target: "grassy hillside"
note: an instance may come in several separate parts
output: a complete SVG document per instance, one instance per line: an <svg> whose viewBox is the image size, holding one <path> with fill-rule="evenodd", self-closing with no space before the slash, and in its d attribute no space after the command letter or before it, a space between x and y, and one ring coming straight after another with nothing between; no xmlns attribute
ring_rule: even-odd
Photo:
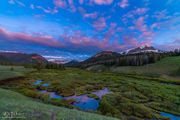
<svg viewBox="0 0 180 120"><path fill-rule="evenodd" d="M127 73L134 73L148 75L152 76L155 75L153 76L168 75L178 75L176 74L178 70L180 67L180 56L176 56L174 57L168 57L161 60L155 63L146 65L144 66L126 66L116 67L112 67L110 70L114 72Z"/></svg>
<svg viewBox="0 0 180 120"><path fill-rule="evenodd" d="M58 120L117 120L115 119L95 114L83 112L76 110L59 107L58 107L51 105L45 104L35 101L20 94L12 91L1 89L0 88L0 93L1 97L0 102L0 117L4 117L9 115L6 114L12 112L15 114L16 112L20 115L14 115L14 117L22 117L27 120L55 120L55 118ZM5 114L7 115L4 115Z"/></svg>

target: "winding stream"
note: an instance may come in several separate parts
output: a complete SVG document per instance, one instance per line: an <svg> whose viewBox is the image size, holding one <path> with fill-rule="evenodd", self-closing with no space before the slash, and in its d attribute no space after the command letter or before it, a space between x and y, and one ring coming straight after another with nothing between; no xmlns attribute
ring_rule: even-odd
<svg viewBox="0 0 180 120"><path fill-rule="evenodd" d="M104 88L104 89L92 92L93 93L90 93L95 95L99 98L98 100L94 98L90 97L86 94L77 96L77 95L70 96L66 97L64 97L60 95L55 92L49 92L46 90L39 90L37 91L43 94L47 94L51 97L49 98L61 99L68 100L73 99L76 101L72 103L72 105L82 110L87 110L85 111L91 110L96 111L98 109L100 100L101 100L104 95L111 93L108 88ZM38 80L34 82L34 85L41 85L45 87L47 87L51 84L47 83L44 83L42 84L43 81L42 80Z"/></svg>
<svg viewBox="0 0 180 120"><path fill-rule="evenodd" d="M164 112L160 112L160 115L166 117L171 119L169 120L180 120L180 116L175 115L168 113Z"/></svg>

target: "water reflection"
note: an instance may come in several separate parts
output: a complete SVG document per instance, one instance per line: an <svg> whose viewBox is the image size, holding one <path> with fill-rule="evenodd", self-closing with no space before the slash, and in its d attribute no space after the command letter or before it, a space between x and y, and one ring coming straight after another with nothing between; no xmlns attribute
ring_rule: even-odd
<svg viewBox="0 0 180 120"><path fill-rule="evenodd" d="M160 115L166 117L171 119L169 120L180 120L180 116L174 115L169 113L163 112L161 112Z"/></svg>
<svg viewBox="0 0 180 120"><path fill-rule="evenodd" d="M97 96L97 98L98 96L100 100L97 100L94 98L89 97L87 94L77 96L77 95L70 96L66 97L64 97L60 95L55 92L49 92L46 90L37 90L41 93L44 94L48 94L50 98L61 99L68 100L73 99L76 101L72 103L70 103L74 106L82 110L93 110L93 111L97 110L98 106L99 108L99 103L103 96L107 94L111 93L108 88L104 88L104 89L92 92L91 94L93 94ZM38 80L36 81L35 81L34 85L38 85L42 83L42 81L43 80ZM48 83L43 83L45 84L42 84L42 86L47 87L51 84Z"/></svg>

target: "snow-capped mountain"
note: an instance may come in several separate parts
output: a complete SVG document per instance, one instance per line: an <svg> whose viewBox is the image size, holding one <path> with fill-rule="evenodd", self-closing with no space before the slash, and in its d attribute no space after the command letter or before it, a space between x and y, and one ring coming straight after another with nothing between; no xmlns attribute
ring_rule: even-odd
<svg viewBox="0 0 180 120"><path fill-rule="evenodd" d="M125 51L124 53L128 54L132 54L143 53L147 53L152 52L156 53L163 52L151 46L142 46L140 47L139 47Z"/></svg>

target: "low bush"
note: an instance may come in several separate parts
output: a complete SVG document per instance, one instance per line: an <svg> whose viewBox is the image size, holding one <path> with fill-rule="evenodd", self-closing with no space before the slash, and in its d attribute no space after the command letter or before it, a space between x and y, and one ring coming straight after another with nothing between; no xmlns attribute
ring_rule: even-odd
<svg viewBox="0 0 180 120"><path fill-rule="evenodd" d="M34 98L40 98L40 94L37 93L37 91L32 90L24 88L25 89L21 89L20 92L24 94L26 96Z"/></svg>
<svg viewBox="0 0 180 120"><path fill-rule="evenodd" d="M112 104L108 101L106 100L108 99L103 98L105 99L101 99L103 100L100 102L99 110L103 115L114 116L118 116L120 114L119 110L114 107L112 106L114 105L110 105Z"/></svg>
<svg viewBox="0 0 180 120"><path fill-rule="evenodd" d="M121 106L119 107L121 112L129 116L129 115L133 115L141 118L152 118L152 114L150 109L149 111L149 108L148 108L143 105L136 104L132 103L124 103L119 105Z"/></svg>
<svg viewBox="0 0 180 120"><path fill-rule="evenodd" d="M177 71L177 75L180 76L180 66Z"/></svg>
<svg viewBox="0 0 180 120"><path fill-rule="evenodd" d="M48 94L41 94L40 98L43 102L48 103L50 102L50 98Z"/></svg>

